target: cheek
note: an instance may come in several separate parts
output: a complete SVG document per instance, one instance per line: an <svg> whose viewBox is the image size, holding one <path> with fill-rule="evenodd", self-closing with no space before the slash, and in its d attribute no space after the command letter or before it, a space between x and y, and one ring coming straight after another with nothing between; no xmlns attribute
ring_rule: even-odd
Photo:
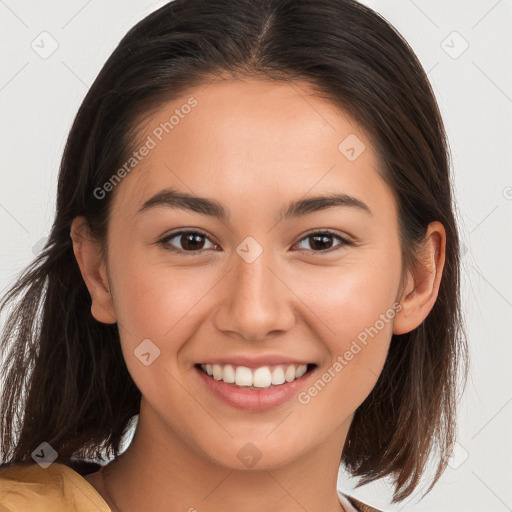
<svg viewBox="0 0 512 512"><path fill-rule="evenodd" d="M160 264L142 263L136 254L127 254L111 272L113 280L116 284L115 292L115 307L118 318L123 352L128 369L134 381L145 397L172 402L176 406L187 403L186 397L175 393L171 396L167 394L168 386L176 387L172 376L178 373L177 356L183 344L192 337L202 310L201 305L205 295L212 285L207 285L208 273L195 272L191 275L190 270L174 268ZM149 353L147 367L144 362L144 353Z"/></svg>
<svg viewBox="0 0 512 512"><path fill-rule="evenodd" d="M206 284L212 280L212 272L205 270L191 273L190 269L172 267L153 263L144 262L134 253L118 259L111 271L112 278L115 285L114 303L124 347L132 351L145 339L150 339L162 350L168 350L169 345L168 341L173 339L177 342L172 344L173 351L177 351L182 339L186 339L193 327L201 310L200 305L211 285Z"/></svg>
<svg viewBox="0 0 512 512"><path fill-rule="evenodd" d="M310 317L315 324L315 330L322 335L322 342L328 349L331 360L326 361L325 366L331 375L326 375L325 379L337 382L332 388L351 390L357 406L371 390L381 371L387 355L392 335L394 318L400 306L394 302L400 277L400 254L389 254L389 258L381 258L382 264L378 261L350 262L342 269L338 268L322 276L318 274L302 281L304 285L302 297L307 297L304 301L315 315Z"/></svg>
<svg viewBox="0 0 512 512"><path fill-rule="evenodd" d="M304 273L300 280L302 289L300 297L305 297L305 301L324 323L324 332L330 332L334 339L344 340L355 335L366 327L373 325L380 315L393 305L400 278L400 255L390 255L385 256L358 258L354 257L348 258L341 267L326 269L320 271L312 269L308 274ZM378 259L388 263L379 263Z"/></svg>

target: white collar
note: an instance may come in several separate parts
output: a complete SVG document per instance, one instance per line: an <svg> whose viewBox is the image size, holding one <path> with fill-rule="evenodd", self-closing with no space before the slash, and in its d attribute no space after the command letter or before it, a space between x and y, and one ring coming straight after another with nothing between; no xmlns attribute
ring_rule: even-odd
<svg viewBox="0 0 512 512"><path fill-rule="evenodd" d="M358 512L348 500L342 492L338 490L338 495L340 502L344 508L346 512Z"/></svg>

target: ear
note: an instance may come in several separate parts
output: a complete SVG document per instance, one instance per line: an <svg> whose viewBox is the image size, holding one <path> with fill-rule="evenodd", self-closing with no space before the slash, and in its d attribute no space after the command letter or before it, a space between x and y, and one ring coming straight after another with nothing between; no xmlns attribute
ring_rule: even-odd
<svg viewBox="0 0 512 512"><path fill-rule="evenodd" d="M429 224L425 237L419 262L413 272L408 275L402 296L398 298L402 308L396 315L392 334L403 334L411 331L420 325L430 312L437 298L445 261L446 234L443 226L440 222L436 221Z"/></svg>
<svg viewBox="0 0 512 512"><path fill-rule="evenodd" d="M100 243L91 236L88 225L85 217L76 217L72 223L70 234L73 241L73 251L85 283L91 296L92 301L91 310L92 315L97 321L109 324L116 323L117 319L114 308L108 278L106 264L103 257Z"/></svg>

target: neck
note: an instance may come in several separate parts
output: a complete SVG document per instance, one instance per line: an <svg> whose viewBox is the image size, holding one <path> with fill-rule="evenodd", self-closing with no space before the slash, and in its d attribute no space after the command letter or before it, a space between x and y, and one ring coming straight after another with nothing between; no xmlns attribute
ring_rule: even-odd
<svg viewBox="0 0 512 512"><path fill-rule="evenodd" d="M115 512L129 512L141 510L166 511L211 512L221 510L228 512L259 512L263 510L278 510L282 512L299 512L308 511L337 512L344 511L338 499L336 488L340 458L351 418L323 444L283 465L261 469L234 469L221 465L199 453L152 416L153 412L143 401L135 436L128 449L118 458L102 469L104 486L93 484Z"/></svg>

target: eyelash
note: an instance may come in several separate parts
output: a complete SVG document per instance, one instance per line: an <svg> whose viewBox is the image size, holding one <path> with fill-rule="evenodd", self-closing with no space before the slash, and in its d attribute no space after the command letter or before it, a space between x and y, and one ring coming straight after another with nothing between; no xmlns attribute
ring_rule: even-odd
<svg viewBox="0 0 512 512"><path fill-rule="evenodd" d="M165 249L177 254L181 254L190 256L193 255L201 255L210 250L209 249L205 249L193 251L187 251L175 248L169 245L169 240L187 234L197 234L209 239L208 235L200 230L196 229L192 230L181 230L170 234L158 242L163 245ZM326 229L324 230L314 231L307 234L297 243L299 243L308 238L311 238L316 235L331 235L336 238L337 238L342 242L337 246L321 251L317 251L305 249L299 249L299 251L303 251L310 252L322 255L333 252L343 247L349 247L355 245L352 241L345 237L343 237L331 230Z"/></svg>

